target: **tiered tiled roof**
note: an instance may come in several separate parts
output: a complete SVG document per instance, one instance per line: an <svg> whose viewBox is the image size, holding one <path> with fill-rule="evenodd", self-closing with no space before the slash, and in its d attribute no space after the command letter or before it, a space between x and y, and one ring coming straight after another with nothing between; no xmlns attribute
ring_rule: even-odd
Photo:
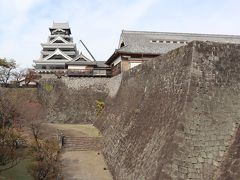
<svg viewBox="0 0 240 180"><path fill-rule="evenodd" d="M41 56L39 60L35 60L36 65L36 69L46 68L47 70L50 65L52 69L55 63L59 67L60 65L63 69L67 67L64 65L96 65L96 62L91 61L91 60L86 57L81 53L80 55L78 51L77 50L76 45L73 41L72 37L70 35L71 33L70 28L68 23L53 23L53 25L50 29L51 34L48 39L48 43L42 43L41 45L42 47Z"/></svg>

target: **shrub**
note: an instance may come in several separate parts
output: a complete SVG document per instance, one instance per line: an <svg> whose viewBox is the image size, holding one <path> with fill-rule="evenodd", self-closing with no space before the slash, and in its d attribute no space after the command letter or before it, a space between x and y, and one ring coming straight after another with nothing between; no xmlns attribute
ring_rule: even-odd
<svg viewBox="0 0 240 180"><path fill-rule="evenodd" d="M3 129L0 129L0 148L0 172L15 166L18 163L21 158L22 154L20 153L19 149L25 142L18 131L18 130L11 128L7 128Z"/></svg>
<svg viewBox="0 0 240 180"><path fill-rule="evenodd" d="M96 109L97 115L100 115L102 112L105 106L105 103L101 100L96 100Z"/></svg>
<svg viewBox="0 0 240 180"><path fill-rule="evenodd" d="M34 163L31 165L29 170L34 179L41 180L55 179L59 179L60 170L60 166L58 161L58 157L60 149L59 146L58 141L52 138L53 139L45 139L41 137L41 128L42 128L41 124L35 124L33 123L31 127L32 132L34 137L34 141L31 146L31 150L30 153L34 159Z"/></svg>
<svg viewBox="0 0 240 180"><path fill-rule="evenodd" d="M50 93L51 92L53 91L53 85L49 84L44 84L43 87L44 90Z"/></svg>

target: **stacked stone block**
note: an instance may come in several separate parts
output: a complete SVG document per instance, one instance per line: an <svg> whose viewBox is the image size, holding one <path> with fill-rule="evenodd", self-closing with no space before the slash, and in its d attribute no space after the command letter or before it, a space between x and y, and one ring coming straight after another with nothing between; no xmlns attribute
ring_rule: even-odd
<svg viewBox="0 0 240 180"><path fill-rule="evenodd" d="M218 176L220 168L224 162L232 144L236 138L235 135L240 122L240 45L232 44L224 44L208 42L193 42L186 46L175 50L163 56L143 64L123 74L122 83L115 98L107 102L105 115L102 120L95 123L101 130L106 138L104 154L113 174L116 179L208 179L214 179Z"/></svg>

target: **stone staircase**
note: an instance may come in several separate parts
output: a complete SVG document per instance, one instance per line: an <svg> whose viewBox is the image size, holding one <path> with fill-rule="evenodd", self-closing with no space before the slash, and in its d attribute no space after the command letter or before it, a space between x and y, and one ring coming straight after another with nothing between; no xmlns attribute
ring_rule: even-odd
<svg viewBox="0 0 240 180"><path fill-rule="evenodd" d="M65 136L64 141L64 143L63 150L68 151L99 151L101 150L103 146L102 145L102 137L77 137Z"/></svg>

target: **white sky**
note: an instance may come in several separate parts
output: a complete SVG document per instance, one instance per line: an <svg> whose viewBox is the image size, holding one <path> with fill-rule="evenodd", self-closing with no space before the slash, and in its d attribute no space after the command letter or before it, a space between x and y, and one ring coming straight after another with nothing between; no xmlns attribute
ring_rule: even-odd
<svg viewBox="0 0 240 180"><path fill-rule="evenodd" d="M52 26L52 22L63 22L68 21L72 30L74 41L78 44L78 49L88 55L78 41L82 39L97 60L106 61L117 47L120 34L122 29L131 30L142 30L168 32L182 32L203 33L226 34L240 34L240 22L239 24L240 13L239 9L240 5L240 0L0 0L0 58L14 58L21 67L31 67L33 59L39 59L41 48L40 43L46 42L49 34L48 28Z"/></svg>

